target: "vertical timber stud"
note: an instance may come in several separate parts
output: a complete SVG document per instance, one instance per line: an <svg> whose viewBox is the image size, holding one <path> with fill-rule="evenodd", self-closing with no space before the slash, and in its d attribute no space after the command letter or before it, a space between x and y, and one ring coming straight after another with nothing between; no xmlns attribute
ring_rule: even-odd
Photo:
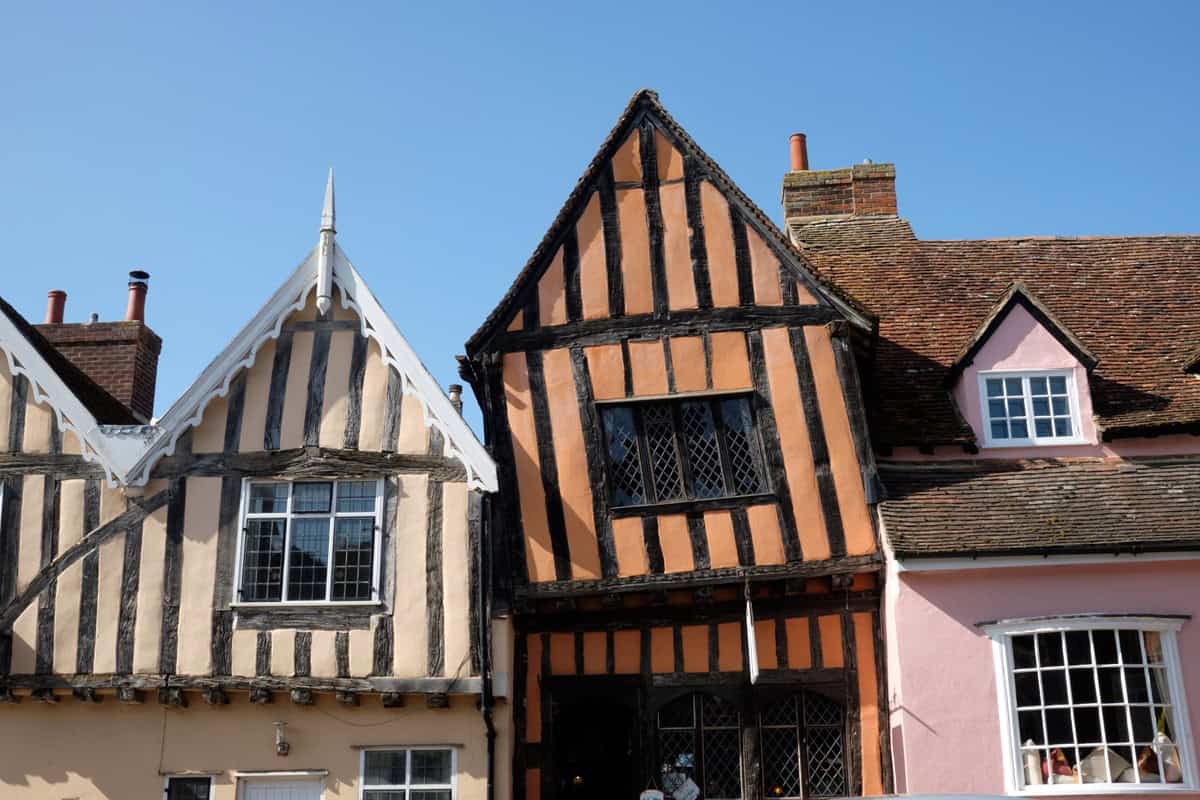
<svg viewBox="0 0 1200 800"><path fill-rule="evenodd" d="M187 479L181 476L171 482L168 506L164 554L162 609L162 621L159 656L159 673L165 675L175 674L178 642L178 632L183 570L183 542ZM185 451L190 453L190 441Z"/></svg>
<svg viewBox="0 0 1200 800"><path fill-rule="evenodd" d="M335 634L335 657L337 676L340 678L346 678L350 677L349 639L349 631L340 631Z"/></svg>
<svg viewBox="0 0 1200 800"><path fill-rule="evenodd" d="M570 580L572 576L569 549L566 533L564 511L561 497L543 367L541 351L530 350L526 354L530 393L541 475L546 500L548 524L557 580Z"/></svg>
<svg viewBox="0 0 1200 800"><path fill-rule="evenodd" d="M19 553L21 508L23 489L23 477L19 475L3 479L3 503L0 507L0 604L7 604L16 594L17 569ZM8 438L8 452L20 452L23 442L26 399L28 386L27 379L22 375L14 375L12 381ZM11 668L12 650L12 637L11 626L0 630L0 675L8 674Z"/></svg>
<svg viewBox="0 0 1200 800"><path fill-rule="evenodd" d="M305 446L318 446L320 427L323 414L325 382L332 331L326 326L315 331L310 361L303 431L303 441Z"/></svg>
<svg viewBox="0 0 1200 800"><path fill-rule="evenodd" d="M373 638L372 667L371 676L388 676L392 674L394 661L393 621L395 574L394 559L386 556L381 566L381 582L383 586L384 594L382 598L385 612L374 617L375 628ZM399 490L398 480L394 477L388 477L383 484L385 490L383 524L380 534L381 546L381 553L390 554L394 549L393 541L397 523L397 509Z"/></svg>
<svg viewBox="0 0 1200 800"><path fill-rule="evenodd" d="M293 333L289 330L285 330L280 333L276 345L269 388L267 411L264 432L264 450L275 450L279 448L284 402L287 386L293 340Z"/></svg>
<svg viewBox="0 0 1200 800"><path fill-rule="evenodd" d="M660 575L666 570L659 532L657 516L648 516L641 519L644 544L647 556L647 563L650 573Z"/></svg>
<svg viewBox="0 0 1200 800"><path fill-rule="evenodd" d="M890 697L888 693L887 668L885 661L885 644L880 615L878 609L871 609L871 616L877 684L877 702L880 738L881 774L884 793L895 793L895 780L892 758L890 716Z"/></svg>
<svg viewBox="0 0 1200 800"><path fill-rule="evenodd" d="M661 340L664 353L664 363L666 375L667 387L668 394L675 394L677 390L673 357L670 346L670 337L664 335Z"/></svg>
<svg viewBox="0 0 1200 800"><path fill-rule="evenodd" d="M822 418L818 402L814 377L807 345L802 328L789 328L788 333L796 369L805 419L808 429L814 467L832 558L844 557L846 553L845 538Z"/></svg>
<svg viewBox="0 0 1200 800"><path fill-rule="evenodd" d="M35 656L35 673L40 675L53 673L55 617L55 605L57 577L52 577L38 598ZM57 553L58 546L61 493L61 482L52 475L47 475L44 482L42 514L40 570L45 570Z"/></svg>
<svg viewBox="0 0 1200 800"><path fill-rule="evenodd" d="M799 296L797 284L795 277L791 270L781 262L778 269L779 277L781 288L782 304L785 306L796 306L799 302Z"/></svg>
<svg viewBox="0 0 1200 800"><path fill-rule="evenodd" d="M515 462L507 416L501 355L495 353L483 354L480 363L484 376L487 434L497 465L499 492L489 498L489 506L493 511L490 542L484 543L490 547L495 585L488 588L494 593L493 602L497 604L497 611L508 610L512 602L513 582L528 584L528 568L526 562L521 518L516 501L518 490L514 467Z"/></svg>
<svg viewBox="0 0 1200 800"><path fill-rule="evenodd" d="M710 559L705 522L702 512L689 512L686 516L687 527L691 545L693 561L693 569L698 570L706 570L710 568Z"/></svg>
<svg viewBox="0 0 1200 800"><path fill-rule="evenodd" d="M3 493L3 504L0 508L0 606L7 605L16 594L16 579L20 537L20 524L23 478L18 476L4 479L3 485L0 489ZM12 638L11 627L0 628L0 676L10 673L12 650Z"/></svg>
<svg viewBox="0 0 1200 800"><path fill-rule="evenodd" d="M309 677L311 673L312 632L308 631L299 631L295 634L293 646L293 674L298 677Z"/></svg>
<svg viewBox="0 0 1200 800"><path fill-rule="evenodd" d="M394 367L388 366L388 378L385 403L381 450L385 452L391 452L396 450L400 430L403 393L403 378Z"/></svg>
<svg viewBox="0 0 1200 800"><path fill-rule="evenodd" d="M429 480L427 484L427 516L425 557L426 571L426 595L427 651L427 676L442 676L445 670L444 655L445 635L443 569L443 511L444 485L442 481Z"/></svg>
<svg viewBox="0 0 1200 800"><path fill-rule="evenodd" d="M646 117L639 127L641 164L649 243L653 308L655 317L665 317L668 312L668 303L663 224L659 191L659 184L654 124Z"/></svg>
<svg viewBox="0 0 1200 800"><path fill-rule="evenodd" d="M566 313L568 322L579 322L582 318L582 305L579 252L577 234L575 226L571 224L568 228L563 240L563 267Z"/></svg>
<svg viewBox="0 0 1200 800"><path fill-rule="evenodd" d="M738 507L731 510L731 518L738 558L739 566L754 566L756 562L752 536L746 511L744 507Z"/></svg>
<svg viewBox="0 0 1200 800"><path fill-rule="evenodd" d="M788 563L795 563L803 560L797 526L784 464L777 425L771 404L771 396L765 361L761 332L755 330L747 333L752 378L755 390L753 401L755 414L765 450L764 455L772 488L778 499L776 505L780 520L780 527L785 557Z"/></svg>
<svg viewBox="0 0 1200 800"><path fill-rule="evenodd" d="M514 638L513 677L512 691L514 700L512 709L514 737L512 772L513 786L513 800L525 800L525 784L527 764L527 745L526 741L528 652L525 631L517 629Z"/></svg>
<svg viewBox="0 0 1200 800"><path fill-rule="evenodd" d="M601 170L597 178L597 189L600 201L603 233L605 249L609 310L609 316L615 318L624 316L624 296L622 266L622 250L621 235L615 193L612 163L608 161Z"/></svg>
<svg viewBox="0 0 1200 800"><path fill-rule="evenodd" d="M241 485L238 475L226 475L222 477L219 502L216 564L213 596L211 660L213 675L229 675L232 668L232 603L235 578L234 574L237 543L240 533L238 529Z"/></svg>
<svg viewBox="0 0 1200 800"><path fill-rule="evenodd" d="M843 652L847 726L846 751L849 795L853 796L862 794L862 733L860 700L857 679L858 667L852 614L848 611L843 611L840 616Z"/></svg>
<svg viewBox="0 0 1200 800"><path fill-rule="evenodd" d="M216 562L213 595L211 659L211 667L213 675L230 675L232 670L232 640L233 614L231 606L236 578L234 574L237 543L240 533L238 529L241 483L238 475L226 475L222 477L219 502ZM243 371L236 376L231 384L227 413L223 448L225 455L231 455L237 451L240 442L247 374Z"/></svg>
<svg viewBox="0 0 1200 800"><path fill-rule="evenodd" d="M698 307L703 309L712 308L712 293L707 254L700 194L701 176L696 157L690 154L684 158L686 216L689 229L689 240L693 277Z"/></svg>
<svg viewBox="0 0 1200 800"><path fill-rule="evenodd" d="M488 632L482 629L483 609L489 592L485 581L483 565L483 496L480 490L470 490L468 494L467 522L468 526L468 572L469 602L468 618L470 634L469 641L469 654L470 676L481 676L481 667L480 636L489 636Z"/></svg>
<svg viewBox="0 0 1200 800"><path fill-rule="evenodd" d="M594 523L598 541L602 577L608 579L617 577L617 562L609 509L609 495L605 482L605 472L603 460L605 449L601 428L594 403L590 373L582 347L575 346L569 349L582 428L585 434L585 451L588 465L589 479L593 501Z"/></svg>
<svg viewBox="0 0 1200 800"><path fill-rule="evenodd" d="M549 745L555 741L553 731L553 698L545 688L546 684L539 681L541 721L541 779L540 798L551 798L555 796L553 790L554 764L554 747ZM541 646L541 668L540 675L544 678L551 675L549 634L543 632Z"/></svg>
<svg viewBox="0 0 1200 800"><path fill-rule="evenodd" d="M100 556L98 549L92 549L83 559L76 657L76 674L88 674L92 672L94 664ZM83 528L86 534L100 526L100 487L99 480L94 478L86 480L84 498Z"/></svg>
<svg viewBox="0 0 1200 800"><path fill-rule="evenodd" d="M746 225L736 207L731 203L729 209L735 256L735 260L739 299L739 306L750 306L754 304L754 297L753 278Z"/></svg>
<svg viewBox="0 0 1200 800"><path fill-rule="evenodd" d="M255 674L260 677L269 676L272 654L272 635L270 631L265 630L257 632L256 641L256 655Z"/></svg>
<svg viewBox="0 0 1200 800"><path fill-rule="evenodd" d="M140 580L140 565L142 545L143 521L140 520L126 529L123 557L122 576L116 651L117 673L121 675L131 674L133 667L134 639L136 626L137 600ZM127 499L126 505L127 511L131 504Z"/></svg>
<svg viewBox="0 0 1200 800"><path fill-rule="evenodd" d="M369 341L357 329L354 334L347 391L346 420L343 445L346 449L358 450L362 415L362 398Z"/></svg>

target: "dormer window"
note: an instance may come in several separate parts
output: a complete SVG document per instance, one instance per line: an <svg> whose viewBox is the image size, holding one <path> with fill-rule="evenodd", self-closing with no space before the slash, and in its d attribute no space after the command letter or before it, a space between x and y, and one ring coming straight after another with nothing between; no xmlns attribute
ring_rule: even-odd
<svg viewBox="0 0 1200 800"><path fill-rule="evenodd" d="M1072 375L1070 371L998 372L980 372L979 377L986 446L994 447L1064 444L1076 444L1082 442Z"/></svg>

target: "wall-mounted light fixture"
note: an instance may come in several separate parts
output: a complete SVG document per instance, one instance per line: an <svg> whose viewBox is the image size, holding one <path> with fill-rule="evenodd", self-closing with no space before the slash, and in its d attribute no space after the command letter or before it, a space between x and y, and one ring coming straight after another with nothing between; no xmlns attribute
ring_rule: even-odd
<svg viewBox="0 0 1200 800"><path fill-rule="evenodd" d="M290 745L286 739L285 731L287 724L286 722L277 721L273 723L275 727L275 748L278 756L287 756L290 751Z"/></svg>

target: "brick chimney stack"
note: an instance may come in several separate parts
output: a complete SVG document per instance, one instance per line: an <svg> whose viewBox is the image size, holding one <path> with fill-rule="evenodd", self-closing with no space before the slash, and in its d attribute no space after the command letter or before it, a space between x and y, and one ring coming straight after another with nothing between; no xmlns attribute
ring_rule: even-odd
<svg viewBox="0 0 1200 800"><path fill-rule="evenodd" d="M804 134L793 134L790 140L791 170L784 176L782 193L785 220L789 228L817 221L862 217L897 216L894 164L874 164L867 162L847 168L828 170L809 170L808 164L807 142Z"/></svg>
<svg viewBox="0 0 1200 800"><path fill-rule="evenodd" d="M132 411L134 416L145 423L153 416L158 359L163 341L145 324L145 302L149 275L139 270L130 273L125 321L74 323L63 323L66 293L56 290L49 293L46 322L36 327L40 333L77 367Z"/></svg>

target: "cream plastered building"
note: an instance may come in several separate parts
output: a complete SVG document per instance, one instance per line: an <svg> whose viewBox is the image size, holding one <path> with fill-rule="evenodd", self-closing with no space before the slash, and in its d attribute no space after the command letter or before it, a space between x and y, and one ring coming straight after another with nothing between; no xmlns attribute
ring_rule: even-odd
<svg viewBox="0 0 1200 800"><path fill-rule="evenodd" d="M506 667L510 646L503 627L491 633L484 580L482 496L495 489L495 465L461 417L458 389L443 393L335 242L331 173L318 246L160 419L147 424L102 385L111 378L55 349L62 314L36 328L0 300L0 627L0 797L27 799L307 800L343 798L434 800L489 800L510 783ZM144 281L135 281L127 324L143 325Z"/></svg>

